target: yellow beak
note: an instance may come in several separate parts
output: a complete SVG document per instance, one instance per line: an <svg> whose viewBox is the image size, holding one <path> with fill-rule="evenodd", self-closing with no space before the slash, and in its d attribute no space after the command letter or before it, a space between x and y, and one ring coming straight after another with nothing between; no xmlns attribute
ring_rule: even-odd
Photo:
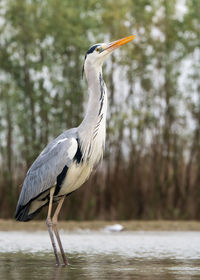
<svg viewBox="0 0 200 280"><path fill-rule="evenodd" d="M115 49L131 41L136 37L135 35L131 35L131 36L126 37L110 43L103 48L103 50L113 51Z"/></svg>

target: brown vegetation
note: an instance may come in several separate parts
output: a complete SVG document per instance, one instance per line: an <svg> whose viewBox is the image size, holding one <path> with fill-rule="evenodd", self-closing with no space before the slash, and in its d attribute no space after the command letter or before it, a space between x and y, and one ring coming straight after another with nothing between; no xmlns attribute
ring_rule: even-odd
<svg viewBox="0 0 200 280"><path fill-rule="evenodd" d="M109 113L107 123L107 140L104 161L87 183L79 190L67 198L61 214L63 219L108 219L200 219L200 76L199 41L200 19L199 15L200 1L192 0L185 2L185 11L182 15L177 6L177 0L134 1L80 1L78 6L74 0L24 1L7 0L0 4L1 27L0 32L0 218L12 218L25 174L33 161L49 141L64 130L78 125L83 117L83 102L86 85L81 79L81 68L85 52L90 44L109 39L113 40L131 34L136 34L136 40L111 58L104 70L104 77L107 84L109 99ZM43 211L40 217L47 216Z"/></svg>

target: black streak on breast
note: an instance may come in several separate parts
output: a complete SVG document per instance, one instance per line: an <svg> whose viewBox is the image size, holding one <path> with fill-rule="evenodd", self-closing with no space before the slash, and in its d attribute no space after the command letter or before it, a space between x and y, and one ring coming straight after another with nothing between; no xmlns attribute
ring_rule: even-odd
<svg viewBox="0 0 200 280"><path fill-rule="evenodd" d="M101 113L104 101L104 93L105 95L104 86L104 82L101 74L101 72L99 76L100 86L100 94L101 92L100 99L100 106L98 115L102 114Z"/></svg>
<svg viewBox="0 0 200 280"><path fill-rule="evenodd" d="M56 188L54 194L54 196L58 194L60 190L62 184L66 176L66 174L68 169L69 168L65 165L62 171L57 177L57 181Z"/></svg>
<svg viewBox="0 0 200 280"><path fill-rule="evenodd" d="M77 163L78 163L82 162L83 158L82 160L82 153L80 144L79 139L76 139L78 144L78 148L76 153L74 157L74 161Z"/></svg>
<svg viewBox="0 0 200 280"><path fill-rule="evenodd" d="M62 171L57 177L57 182L55 191L54 196L58 194L61 188L62 183L63 183L66 176L68 170L68 166L66 165L65 165ZM76 153L73 159L76 163L78 163L82 162L82 154L80 145L79 140L80 139L76 139L78 144L77 152Z"/></svg>

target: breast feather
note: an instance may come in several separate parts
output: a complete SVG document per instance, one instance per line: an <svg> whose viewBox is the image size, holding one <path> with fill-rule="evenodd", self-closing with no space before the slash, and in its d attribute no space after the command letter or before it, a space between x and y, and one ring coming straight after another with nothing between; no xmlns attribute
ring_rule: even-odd
<svg viewBox="0 0 200 280"><path fill-rule="evenodd" d="M87 163L83 162L85 163L76 164L76 163L71 164L68 170L67 175L60 190L59 195L65 195L77 189L87 180L90 175L92 171L92 166Z"/></svg>

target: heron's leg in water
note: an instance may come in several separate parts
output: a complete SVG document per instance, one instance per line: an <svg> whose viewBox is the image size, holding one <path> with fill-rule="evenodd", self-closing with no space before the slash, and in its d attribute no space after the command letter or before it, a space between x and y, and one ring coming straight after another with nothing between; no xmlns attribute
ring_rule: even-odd
<svg viewBox="0 0 200 280"><path fill-rule="evenodd" d="M63 260L65 266L66 265L68 264L63 248L59 234L58 227L57 229L58 220L58 216L60 211L65 198L65 196L63 196L59 202L55 212L52 219L53 227L55 235L57 239L57 240L60 250Z"/></svg>
<svg viewBox="0 0 200 280"><path fill-rule="evenodd" d="M55 189L55 187L52 187L50 190L50 199L49 203L48 214L46 222L48 229L48 230L50 237L54 252L56 259L57 264L58 266L60 265L60 261L59 259L57 250L53 234L52 223L51 216L53 200L53 196Z"/></svg>

